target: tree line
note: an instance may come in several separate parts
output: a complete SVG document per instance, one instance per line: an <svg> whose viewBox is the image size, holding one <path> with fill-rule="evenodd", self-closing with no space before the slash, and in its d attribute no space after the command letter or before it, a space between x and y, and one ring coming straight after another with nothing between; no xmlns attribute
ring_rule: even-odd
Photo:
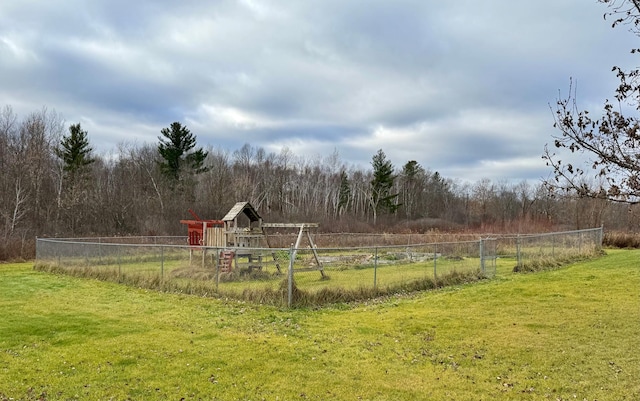
<svg viewBox="0 0 640 401"><path fill-rule="evenodd" d="M472 183L451 180L411 159L396 167L381 149L371 157L371 166L361 167L348 164L336 153L310 159L298 156L286 148L277 153L247 144L236 150L197 147L196 136L177 121L159 131L158 142L140 144L122 143L106 155L97 154L91 146L90 135L79 123L66 126L60 114L45 108L21 117L6 105L0 112L0 259L33 256L35 236L68 237L129 235L185 235L185 229L178 220L190 217L187 209L194 209L202 218L219 219L238 201L250 201L268 222L320 222L323 231L363 232L376 231L474 230L529 231L534 227L562 226L576 229L604 224L623 229L637 229L636 209L631 206L624 208L606 199L578 198L539 183L493 182L487 179Z"/></svg>

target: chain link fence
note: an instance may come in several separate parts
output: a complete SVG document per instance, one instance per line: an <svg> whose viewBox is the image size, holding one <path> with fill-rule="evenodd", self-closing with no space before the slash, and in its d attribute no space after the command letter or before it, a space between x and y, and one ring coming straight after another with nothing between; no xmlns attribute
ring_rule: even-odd
<svg viewBox="0 0 640 401"><path fill-rule="evenodd" d="M370 242L377 237L364 236L358 245L357 234L335 234L326 240L316 235L316 247L234 248L193 247L185 245L187 237L137 237L58 239L38 238L36 242L36 269L119 282L141 287L209 296L226 297L282 306L306 306L366 299L385 295L430 289L493 277L496 273L496 261L500 258L513 259L516 271L537 270L542 261L559 263L596 254L601 249L602 233L600 229L538 235L499 236L463 241L397 244L407 240L406 236L386 235L378 246ZM344 241L350 246L334 247L321 246L329 241ZM285 243L291 239L283 236L275 242Z"/></svg>
<svg viewBox="0 0 640 401"><path fill-rule="evenodd" d="M542 234L524 234L513 236L503 236L499 238L499 246L498 253L503 257L513 257L517 261L513 271L520 272L536 271L569 263L578 260L599 255L602 250L603 235L604 231L602 227L599 228Z"/></svg>

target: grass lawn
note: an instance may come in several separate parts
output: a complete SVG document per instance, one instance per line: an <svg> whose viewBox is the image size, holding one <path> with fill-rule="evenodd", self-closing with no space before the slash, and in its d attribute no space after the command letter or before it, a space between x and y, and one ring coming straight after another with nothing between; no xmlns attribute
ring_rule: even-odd
<svg viewBox="0 0 640 401"><path fill-rule="evenodd" d="M318 309L282 309L239 302L155 292L112 283L33 271L31 264L0 264L0 399L58 400L125 399L282 400L319 399L356 400L639 400L640 390L640 251L612 251L597 260L573 264L558 270L533 274L514 274L500 268L496 279L414 295Z"/></svg>

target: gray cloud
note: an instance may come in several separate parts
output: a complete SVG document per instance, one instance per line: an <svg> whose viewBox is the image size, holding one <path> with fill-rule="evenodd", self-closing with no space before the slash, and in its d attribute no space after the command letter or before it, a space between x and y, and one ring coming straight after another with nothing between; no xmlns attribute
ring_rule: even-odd
<svg viewBox="0 0 640 401"><path fill-rule="evenodd" d="M69 122L81 121L96 145L105 152L123 140L156 143L159 130L174 121L184 121L198 137L200 144L237 150L246 142L278 153L283 147L308 158L338 152L344 161L367 167L376 150L382 148L398 167L412 159L453 179L537 179L548 174L540 155L554 133L549 103L568 88L570 76L577 80L579 101L597 109L615 88L616 80L610 71L612 65L634 66L629 52L636 38L622 29L612 30L602 17L607 8L597 3L580 0L523 2L502 0L442 2L413 0L350 2L331 0L305 2L237 0L207 2L189 1L47 1L0 4L0 97L22 114L47 106L61 112Z"/></svg>

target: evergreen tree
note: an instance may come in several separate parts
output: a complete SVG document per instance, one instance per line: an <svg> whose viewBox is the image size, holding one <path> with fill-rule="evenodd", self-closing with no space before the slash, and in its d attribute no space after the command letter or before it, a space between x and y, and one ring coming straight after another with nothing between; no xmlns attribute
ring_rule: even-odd
<svg viewBox="0 0 640 401"><path fill-rule="evenodd" d="M187 128L178 122L173 122L169 128L163 128L161 131L162 136L158 137L160 142L158 146L158 151L164 161L160 161L160 167L163 173L166 176L174 180L179 180L182 173L192 172L197 174L208 170L204 166L204 161L208 154L201 148L194 150L196 143L195 135L190 132Z"/></svg>
<svg viewBox="0 0 640 401"><path fill-rule="evenodd" d="M96 160L91 156L93 150L88 141L88 133L82 129L80 123L77 124L72 124L69 128L69 135L63 136L61 141L58 146L54 149L55 153L63 162L63 170L72 181L79 175L85 171L87 167Z"/></svg>
<svg viewBox="0 0 640 401"><path fill-rule="evenodd" d="M401 178L402 199L401 199L404 209L407 218L413 218L416 213L416 209L419 205L419 201L422 196L426 175L424 168L415 160L410 160L403 166Z"/></svg>
<svg viewBox="0 0 640 401"><path fill-rule="evenodd" d="M391 213L395 213L400 205L396 202L398 195L397 193L393 194L391 192L393 188L396 175L394 175L394 167L391 161L387 160L385 153L381 149L372 157L373 176L373 180L371 181L372 205L376 214L380 211Z"/></svg>
<svg viewBox="0 0 640 401"><path fill-rule="evenodd" d="M341 214L348 208L351 200L351 191L349 182L348 177L346 171L342 170L340 174L340 185L339 194L338 213Z"/></svg>
<svg viewBox="0 0 640 401"><path fill-rule="evenodd" d="M435 171L428 179L427 184L427 194L426 198L427 206L427 217L436 217L441 216L446 212L448 200L453 196L451 192L450 183L441 176L439 172Z"/></svg>
<svg viewBox="0 0 640 401"><path fill-rule="evenodd" d="M58 156L62 163L57 189L57 201L58 209L55 220L68 229L70 233L74 234L82 229L82 221L91 218L91 208L86 206L91 203L92 190L92 183L89 166L97 160L92 157L92 148L89 143L87 131L84 131L79 123L70 125L68 135L63 135L61 141L54 149L54 153Z"/></svg>

